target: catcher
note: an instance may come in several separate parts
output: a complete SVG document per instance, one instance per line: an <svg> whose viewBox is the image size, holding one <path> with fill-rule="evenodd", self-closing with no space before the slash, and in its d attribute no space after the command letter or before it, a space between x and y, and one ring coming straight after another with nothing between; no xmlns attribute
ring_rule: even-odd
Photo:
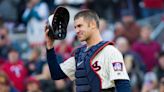
<svg viewBox="0 0 164 92"><path fill-rule="evenodd" d="M87 44L80 47L75 50L74 55L64 62L60 64L57 63L56 55L54 51L53 44L54 40L58 39L62 39L65 37L66 33L66 28L68 24L69 19L69 15L68 11L63 9L63 13L65 13L65 19L58 19L59 16L63 16L63 14L60 15L56 18L54 18L56 12L54 13L53 18L49 19L49 22L51 26L46 28L45 33L46 37L47 57L49 68L51 73L52 79L57 80L69 77L72 81L75 81L76 85L76 92L126 92L130 92L130 87L129 78L127 73L125 67L122 55L113 45L111 42L108 42L102 41L99 30L99 19L98 15L94 12L90 10L83 10L77 13L74 18L74 25L78 39L82 42L85 41L86 43ZM63 31L58 32L59 28L53 26L62 26L63 29ZM63 38L57 34L61 32L63 36ZM64 26L61 24L66 25ZM56 31L56 34L52 34L55 33ZM54 20L57 19L59 20Z"/></svg>

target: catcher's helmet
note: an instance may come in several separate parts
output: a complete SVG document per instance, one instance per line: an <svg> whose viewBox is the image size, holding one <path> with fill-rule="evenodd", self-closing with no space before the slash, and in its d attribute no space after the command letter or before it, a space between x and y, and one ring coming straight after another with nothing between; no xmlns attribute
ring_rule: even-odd
<svg viewBox="0 0 164 92"><path fill-rule="evenodd" d="M61 7L57 7L54 12L54 14L50 15L48 19L49 29L49 33L48 34L51 38L61 40L65 38L67 33L67 28L69 20L70 14L69 16L69 12L66 8L59 6Z"/></svg>

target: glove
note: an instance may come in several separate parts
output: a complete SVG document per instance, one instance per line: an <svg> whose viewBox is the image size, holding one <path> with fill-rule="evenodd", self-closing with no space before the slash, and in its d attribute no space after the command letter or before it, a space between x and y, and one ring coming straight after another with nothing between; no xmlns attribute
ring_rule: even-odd
<svg viewBox="0 0 164 92"><path fill-rule="evenodd" d="M49 36L54 39L61 40L65 39L67 32L67 28L69 21L69 17L70 19L69 11L65 8L60 6L56 8L54 12L54 14L50 15L48 19L48 25L49 31L48 36Z"/></svg>

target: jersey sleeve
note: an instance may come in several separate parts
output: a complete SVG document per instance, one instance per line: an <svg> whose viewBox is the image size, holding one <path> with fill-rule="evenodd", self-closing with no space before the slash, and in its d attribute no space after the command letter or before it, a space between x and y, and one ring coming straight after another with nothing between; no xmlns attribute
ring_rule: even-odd
<svg viewBox="0 0 164 92"><path fill-rule="evenodd" d="M75 59L76 58L72 57L68 59L67 60L60 64L60 66L62 70L71 80L75 80L75 73L76 69L75 64Z"/></svg>
<svg viewBox="0 0 164 92"><path fill-rule="evenodd" d="M123 59L123 58L122 54L118 51L119 50L114 47L115 46L109 45L106 51L107 51L108 54L104 54L106 55L107 62L107 66L105 67L107 67L107 71L109 75L109 77L111 81L114 80L121 80L119 79L123 80L121 79L125 80L123 79L128 80L129 80L129 77L127 73Z"/></svg>

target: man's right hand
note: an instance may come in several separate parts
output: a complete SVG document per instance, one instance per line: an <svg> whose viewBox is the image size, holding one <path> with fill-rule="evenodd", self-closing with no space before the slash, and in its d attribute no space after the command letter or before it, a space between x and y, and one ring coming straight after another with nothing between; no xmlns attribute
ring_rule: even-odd
<svg viewBox="0 0 164 92"><path fill-rule="evenodd" d="M48 36L49 30L48 24L46 24L45 29L45 37L46 45L47 49L49 49L53 48L54 39Z"/></svg>

